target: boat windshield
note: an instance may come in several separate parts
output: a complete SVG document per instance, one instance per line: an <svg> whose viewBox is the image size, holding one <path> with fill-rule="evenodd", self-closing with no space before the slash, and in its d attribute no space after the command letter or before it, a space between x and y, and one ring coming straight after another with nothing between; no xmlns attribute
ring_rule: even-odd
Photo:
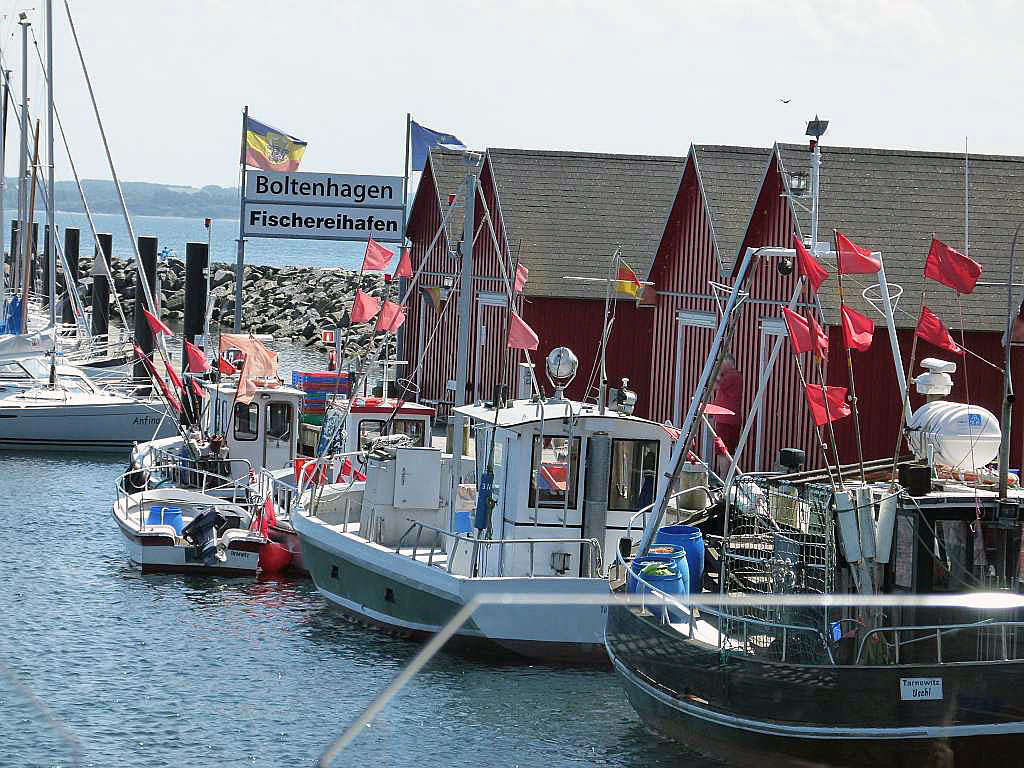
<svg viewBox="0 0 1024 768"><path fill-rule="evenodd" d="M409 436L414 446L421 447L426 446L424 424L423 420L395 418L391 425L390 434L404 434ZM374 440L382 435L386 421L375 419L365 419L360 421L359 428L359 444L361 449L366 449L372 444Z"/></svg>
<svg viewBox="0 0 1024 768"><path fill-rule="evenodd" d="M540 436L535 436L533 444L533 452L531 472L530 506L561 507L565 505L568 492L568 508L576 508L580 438L572 438L571 457L568 437L544 436L542 448Z"/></svg>
<svg viewBox="0 0 1024 768"><path fill-rule="evenodd" d="M0 364L0 380L24 380L32 378L37 379L46 379L49 374L49 367L42 358L27 358L19 361Z"/></svg>

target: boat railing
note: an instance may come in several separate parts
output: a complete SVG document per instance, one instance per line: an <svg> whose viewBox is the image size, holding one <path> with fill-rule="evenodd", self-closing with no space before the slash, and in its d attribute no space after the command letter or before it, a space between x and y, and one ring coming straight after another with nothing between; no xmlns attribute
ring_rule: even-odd
<svg viewBox="0 0 1024 768"><path fill-rule="evenodd" d="M646 516L653 508L656 503L652 502L636 511L631 517L627 526L626 537L633 541L633 528L635 523L642 518L642 523L646 525ZM708 486L695 486L682 489L672 492L668 497L667 502L674 500L680 496L696 492L700 492L711 493L713 489Z"/></svg>
<svg viewBox="0 0 1024 768"><path fill-rule="evenodd" d="M715 619L717 642L720 653L741 653L767 661L799 663L834 663L831 648L823 633L818 629L810 626L764 620L735 614L705 605L698 607L689 605L685 597L666 593L646 581L641 574L631 573L629 577L643 586L635 591L635 596L640 598L642 612L657 616L663 624L686 624L686 634L693 640L698 631L696 624L705 616ZM649 610L649 605L654 605L656 610Z"/></svg>
<svg viewBox="0 0 1024 768"><path fill-rule="evenodd" d="M435 557L447 551L446 571L452 573L459 545L470 547L470 574L483 574L486 553L496 546L499 550L497 577L505 577L506 548L527 548L529 553L529 578L536 578L536 545L557 545L580 546L588 548L589 570L587 576L591 578L603 578L603 569L601 547L598 539L566 538L479 539L460 533L451 532L426 523L409 519L410 525L400 538L395 549L395 554L402 554L402 549L409 549L406 542L415 530L409 557L417 561L425 554L427 558L427 565L433 566ZM424 530L448 540L452 544L447 550L434 546L421 546Z"/></svg>
<svg viewBox="0 0 1024 768"><path fill-rule="evenodd" d="M255 475L252 464L247 458L196 458L181 455L164 447L154 446L150 448L155 466L168 468L167 476L174 482L193 488L199 481L203 481L206 475L231 478L230 482L247 483ZM153 467L148 466L143 468L153 471Z"/></svg>
<svg viewBox="0 0 1024 768"><path fill-rule="evenodd" d="M885 649L892 651L891 661L880 663L895 666L907 664L933 663L939 665L962 663L999 663L1009 661L1024 661L1024 642L1017 641L1024 638L1024 622L987 619L977 622L957 624L888 626L869 629L860 639L855 664L879 664L877 660L867 660L866 653L876 644L881 643ZM962 649L971 647L971 643L960 643L951 653L948 641L954 636L962 636L970 633L975 633L974 653L964 654ZM934 643L934 662L922 662L922 647ZM910 650L914 652L912 662L906 658ZM906 634L914 634L908 639L904 639Z"/></svg>
<svg viewBox="0 0 1024 768"><path fill-rule="evenodd" d="M252 495L248 475L243 479L235 479L201 468L187 469L196 481L185 490L211 495L210 507L230 505L244 507L251 515L256 513L262 501ZM129 497L135 496L139 512L139 521L140 529L144 524L143 514L147 504L147 493L160 490L165 487L162 482L151 488L146 482L141 489L136 489L140 476L146 473L162 475L169 479L173 478L173 473L180 468L178 463L147 465L141 469L133 467L122 474L115 484L118 502L127 515Z"/></svg>

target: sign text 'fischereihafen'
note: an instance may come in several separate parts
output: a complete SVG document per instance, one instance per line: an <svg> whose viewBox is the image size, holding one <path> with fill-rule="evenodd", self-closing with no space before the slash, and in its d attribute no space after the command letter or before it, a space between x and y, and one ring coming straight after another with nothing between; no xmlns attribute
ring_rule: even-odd
<svg viewBox="0 0 1024 768"><path fill-rule="evenodd" d="M403 201L403 177L302 172L284 173L246 170L245 197L247 202L296 203L307 205L357 206L384 208L401 208Z"/></svg>
<svg viewBox="0 0 1024 768"><path fill-rule="evenodd" d="M280 203L251 202L246 200L243 223L243 237L272 237L366 241L369 237L380 242L401 242L402 209L394 208L312 205L299 205L292 203Z"/></svg>

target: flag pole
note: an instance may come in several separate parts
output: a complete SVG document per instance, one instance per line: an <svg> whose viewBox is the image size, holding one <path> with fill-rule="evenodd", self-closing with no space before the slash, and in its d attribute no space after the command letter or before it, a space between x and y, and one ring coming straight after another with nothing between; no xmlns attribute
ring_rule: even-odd
<svg viewBox="0 0 1024 768"><path fill-rule="evenodd" d="M866 483L858 406L852 360L852 353L844 341L844 346L846 354L850 396L854 420L855 437L860 473L861 483ZM841 263L837 271L837 281L841 312L840 320L842 323L842 311L845 307ZM839 248L837 238L833 229L834 243L838 259Z"/></svg>
<svg viewBox="0 0 1024 768"><path fill-rule="evenodd" d="M241 333L242 323L242 306L245 240L243 236L244 230L245 206L245 168L246 138L248 115L248 106L246 105L243 111L239 164L240 169L239 204L240 208L235 283L234 332Z"/></svg>
<svg viewBox="0 0 1024 768"><path fill-rule="evenodd" d="M411 113L407 112L405 142L404 182L403 187L403 206L401 236L401 246L405 247L406 234L409 185L410 171L409 172L410 152L411 126Z"/></svg>
<svg viewBox="0 0 1024 768"><path fill-rule="evenodd" d="M606 349L608 337L610 332L608 319L612 280L617 272L616 268L620 258L621 245L615 249L611 263L609 277L606 287L604 314L604 325L602 335L600 351L600 374L598 400L599 414L603 415L606 409L607 389L606 356Z"/></svg>

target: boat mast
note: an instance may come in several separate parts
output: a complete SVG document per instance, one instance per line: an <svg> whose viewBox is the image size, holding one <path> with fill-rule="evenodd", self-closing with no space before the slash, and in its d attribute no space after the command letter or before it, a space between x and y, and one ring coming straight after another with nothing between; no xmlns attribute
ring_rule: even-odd
<svg viewBox="0 0 1024 768"><path fill-rule="evenodd" d="M54 109L53 86L53 0L46 0L46 44L47 48L46 67L47 93L47 147L48 169L47 192L48 199L47 214L47 225L49 233L48 264L49 283L48 288L49 322L51 327L56 325L56 234L54 212L55 207L54 186Z"/></svg>
<svg viewBox="0 0 1024 768"><path fill-rule="evenodd" d="M19 16L19 22L22 32L22 105L20 123L19 191L18 240L20 255L18 259L20 267L27 270L29 266L29 255L28 244L31 231L31 225L26 225L25 219L28 206L26 197L28 192L26 179L27 173L28 139L28 77L27 72L28 30L29 24L26 13L22 12ZM26 303L28 299L26 294L21 300ZM15 258L12 252L12 267ZM28 329L21 328L22 333Z"/></svg>
<svg viewBox="0 0 1024 768"><path fill-rule="evenodd" d="M7 128L7 109L9 94L9 84L10 70L4 70L0 66L0 74L3 78L2 93L2 106L0 106L0 326L5 322L6 314L6 296L7 292L5 262L5 221L4 198L6 187L6 173L5 152ZM13 271L13 254L12 256L12 273Z"/></svg>

